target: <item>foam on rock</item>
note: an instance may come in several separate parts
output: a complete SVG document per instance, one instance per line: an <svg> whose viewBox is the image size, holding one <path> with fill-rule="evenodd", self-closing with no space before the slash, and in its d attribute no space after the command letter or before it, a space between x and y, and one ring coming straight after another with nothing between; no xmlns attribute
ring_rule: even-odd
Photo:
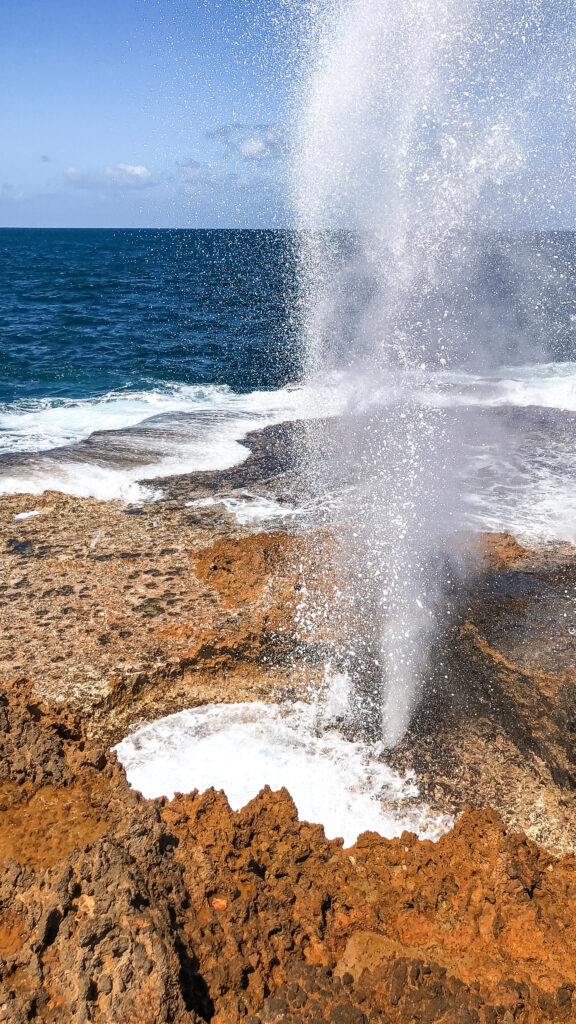
<svg viewBox="0 0 576 1024"><path fill-rule="evenodd" d="M412 775L404 778L382 761L383 746L349 741L336 729L324 726L322 707L299 702L288 707L255 702L226 705L213 705L184 711L139 728L115 748L131 784L146 797L172 796L176 793L213 788L224 791L232 808L238 812L268 784L274 791L285 787L292 795L301 819L323 824L327 838L343 837L346 846L354 843L360 833L369 829L391 838L407 828L429 838L436 837L450 826L450 818L435 816L413 801L419 794Z"/></svg>

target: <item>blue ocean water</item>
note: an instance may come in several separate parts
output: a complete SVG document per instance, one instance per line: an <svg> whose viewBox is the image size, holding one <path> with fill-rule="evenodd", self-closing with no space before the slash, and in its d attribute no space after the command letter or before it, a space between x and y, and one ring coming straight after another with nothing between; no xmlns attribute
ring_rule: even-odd
<svg viewBox="0 0 576 1024"><path fill-rule="evenodd" d="M248 450L239 443L248 431L298 415L299 398L293 385L300 373L294 322L295 301L294 236L291 232L194 230L40 230L0 229L0 493L54 489L86 496L137 501L152 492L138 486L138 480L198 469L220 469L245 459ZM91 438L90 448L69 449ZM135 432L145 422L145 436Z"/></svg>
<svg viewBox="0 0 576 1024"><path fill-rule="evenodd" d="M47 399L81 400L99 397L111 391L144 391L171 384L225 384L238 392L280 387L299 374L292 328L294 285L291 233L268 231L82 230L0 229L0 410L15 402Z"/></svg>
<svg viewBox="0 0 576 1024"><path fill-rule="evenodd" d="M567 232L524 239L500 238L480 251L479 296L486 296L486 308L475 301L486 345L480 365L465 359L444 370L413 367L394 383L360 379L345 371L303 383L297 324L296 235L272 231L63 230L0 229L0 494L57 490L76 495L133 502L155 500L162 487L149 484L174 474L223 468L242 462L250 452L244 441L250 431L288 420L370 411L378 417L397 396L397 382L413 403L428 403L494 421L483 441L469 450L466 488L474 522L489 528L576 538L576 234ZM254 515L254 507L273 512L268 496L248 495L246 506L236 494L231 501L238 517ZM342 316L358 321L370 300L370 274L358 289L358 308L342 308ZM414 315L419 331L438 321L438 309L428 318L416 295ZM466 327L473 321L465 301L458 319L466 346ZM343 235L341 244L348 253L354 239Z"/></svg>

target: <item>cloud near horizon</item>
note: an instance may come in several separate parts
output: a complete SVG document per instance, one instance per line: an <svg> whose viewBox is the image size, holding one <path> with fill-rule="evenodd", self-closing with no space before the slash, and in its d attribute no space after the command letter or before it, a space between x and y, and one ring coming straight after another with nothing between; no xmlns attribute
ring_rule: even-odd
<svg viewBox="0 0 576 1024"><path fill-rule="evenodd" d="M131 165L119 163L112 167L107 167L105 173L113 185L124 187L137 188L145 188L152 187L158 183L153 177L152 173L143 165Z"/></svg>
<svg viewBox="0 0 576 1024"><path fill-rule="evenodd" d="M50 158L48 175L42 191L33 188L21 193L7 183L0 190L0 222L10 226L87 226L125 226L264 227L284 225L287 217L283 180L283 161L272 159L277 141L274 128L267 126L233 125L216 132L212 146L205 148L205 155L195 152L165 159L164 165L152 169L142 163L121 162L91 166L60 164L54 157Z"/></svg>
<svg viewBox="0 0 576 1024"><path fill-rule="evenodd" d="M144 165L134 165L119 163L112 166L106 167L103 173L96 174L84 171L75 167L69 167L65 173L67 182L77 188L84 189L89 191L104 192L110 189L128 190L152 188L160 183Z"/></svg>

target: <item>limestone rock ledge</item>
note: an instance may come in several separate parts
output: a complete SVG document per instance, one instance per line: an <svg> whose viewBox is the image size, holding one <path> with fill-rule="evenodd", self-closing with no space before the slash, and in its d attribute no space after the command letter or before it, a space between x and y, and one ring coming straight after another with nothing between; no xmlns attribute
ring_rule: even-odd
<svg viewBox="0 0 576 1024"><path fill-rule="evenodd" d="M289 793L265 790L240 813L231 812L223 793L194 793L171 800L145 801L130 789L114 756L87 740L78 716L46 706L22 688L0 696L0 1020L2 1024L92 1022L99 1024L180 1024L211 1020L216 1024L331 1021L335 1024L371 1022L523 1022L576 1020L574 982L576 963L576 859L553 857L520 834L508 830L493 810L468 810L450 833L433 844L406 833L392 842L367 832L347 851L340 841L327 841L320 826L299 822Z"/></svg>
<svg viewBox="0 0 576 1024"><path fill-rule="evenodd" d="M575 550L567 546L528 551L508 536L459 540L466 576L432 656L430 686L402 744L389 755L399 770L414 769L424 800L460 816L454 830L433 845L406 834L396 841L365 833L349 851L326 839L320 826L299 822L289 794L264 791L238 814L214 791L151 802L132 792L109 747L133 722L208 702L283 698L320 679L326 658L336 664L348 630L357 626L331 592L341 539L327 532L251 534L212 506L200 510L187 506L189 481L177 501L135 509L50 494L0 499L0 552L2 616L0 655L0 1024L85 1024L163 1024L212 1020L216 1024L409 1022L498 1022L576 1021L576 887ZM319 594L334 614L307 617Z"/></svg>
<svg viewBox="0 0 576 1024"><path fill-rule="evenodd" d="M347 669L340 652L365 624L350 616L338 575L350 554L350 537L325 530L257 533L241 528L215 506L189 507L198 475L181 482L180 500L134 508L53 494L0 498L0 608L0 684L14 691L29 687L35 700L79 714L87 737L109 747L133 724L211 702L285 699L322 684L324 662ZM529 552L509 536L495 534L456 538L456 556L465 569L433 654L426 694L403 742L389 757L400 771L415 770L422 795L434 810L459 815L467 805L496 808L505 822L556 854L576 851L576 619L576 548L561 544Z"/></svg>

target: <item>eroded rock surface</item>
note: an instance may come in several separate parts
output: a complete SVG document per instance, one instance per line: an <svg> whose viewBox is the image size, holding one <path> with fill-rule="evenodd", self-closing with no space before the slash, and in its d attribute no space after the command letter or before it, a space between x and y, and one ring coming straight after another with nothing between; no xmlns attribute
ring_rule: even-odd
<svg viewBox="0 0 576 1024"><path fill-rule="evenodd" d="M403 766L415 766L422 791L459 814L467 803L498 808L505 821L520 827L556 854L576 850L576 731L574 715L576 704L576 552L569 544L530 552L499 541L497 536L489 539L488 564L490 569L470 591L453 626L448 629L437 650L438 666L434 683L395 756ZM493 562L493 553L505 553L504 561Z"/></svg>
<svg viewBox="0 0 576 1024"><path fill-rule="evenodd" d="M39 699L70 705L83 713L89 735L118 739L132 722L212 701L263 699L293 684L286 675L286 639L297 598L299 568L307 543L278 534L246 534L215 516L209 509L202 517L183 508L148 506L140 510L48 493L41 497L0 498L0 547L2 631L0 637L0 683L10 684L17 679L29 682ZM23 520L14 519L23 511L38 510L40 515ZM219 543L219 531L227 538Z"/></svg>
<svg viewBox="0 0 576 1024"><path fill-rule="evenodd" d="M396 841L365 833L350 851L326 839L320 826L299 822L289 793L264 791L238 814L214 791L151 802L133 793L108 747L134 723L206 702L288 698L320 683L325 660L337 667L350 630L357 628L339 586L340 545L351 541L327 530L256 533L240 527L221 504L187 507L187 502L225 485L234 488L288 477L284 436L278 431L276 456L269 465L265 446L242 470L173 480L162 502L136 509L51 494L0 499L1 636L0 653L0 1022L139 1024L318 1022L353 1024L412 1021L480 1024L576 1021L576 900L575 549L566 544L529 551L508 535L456 538L455 550L467 572L433 656L428 692L402 743L388 756L399 770L413 769L430 808L458 815L456 827L434 845L406 834Z"/></svg>
<svg viewBox="0 0 576 1024"><path fill-rule="evenodd" d="M215 1024L330 1021L336 1024L395 1021L537 1022L575 1020L574 973L576 962L576 860L572 857L557 859L506 827L494 811L467 811L452 832L433 844L406 833L392 841L367 832L347 851L339 841L327 841L320 826L299 822L289 793L265 790L240 813L232 813L223 795L213 791L151 802L132 792L114 758L86 740L80 722L42 705L22 689L2 696L0 719L2 750L0 828L0 1020L6 1024L86 1022L182 1024L211 1019Z"/></svg>
<svg viewBox="0 0 576 1024"><path fill-rule="evenodd" d="M279 699L304 693L322 684L324 663L349 668L339 652L364 624L352 618L338 576L341 552L351 537L326 530L252 533L233 524L222 509L190 509L170 501L137 509L45 493L43 497L19 496L0 500L0 563L2 570L2 632L0 636L0 684L28 683L37 699L81 713L87 736L112 744L134 723L210 702ZM460 814L467 804L495 807L507 822L557 853L576 851L576 760L574 702L576 651L576 564L574 548L566 545L529 552L508 535L459 537L454 545L468 575L438 645L426 696L403 742L391 756L399 770L414 769L426 800L441 812ZM24 520L14 518L27 510L41 513Z"/></svg>

